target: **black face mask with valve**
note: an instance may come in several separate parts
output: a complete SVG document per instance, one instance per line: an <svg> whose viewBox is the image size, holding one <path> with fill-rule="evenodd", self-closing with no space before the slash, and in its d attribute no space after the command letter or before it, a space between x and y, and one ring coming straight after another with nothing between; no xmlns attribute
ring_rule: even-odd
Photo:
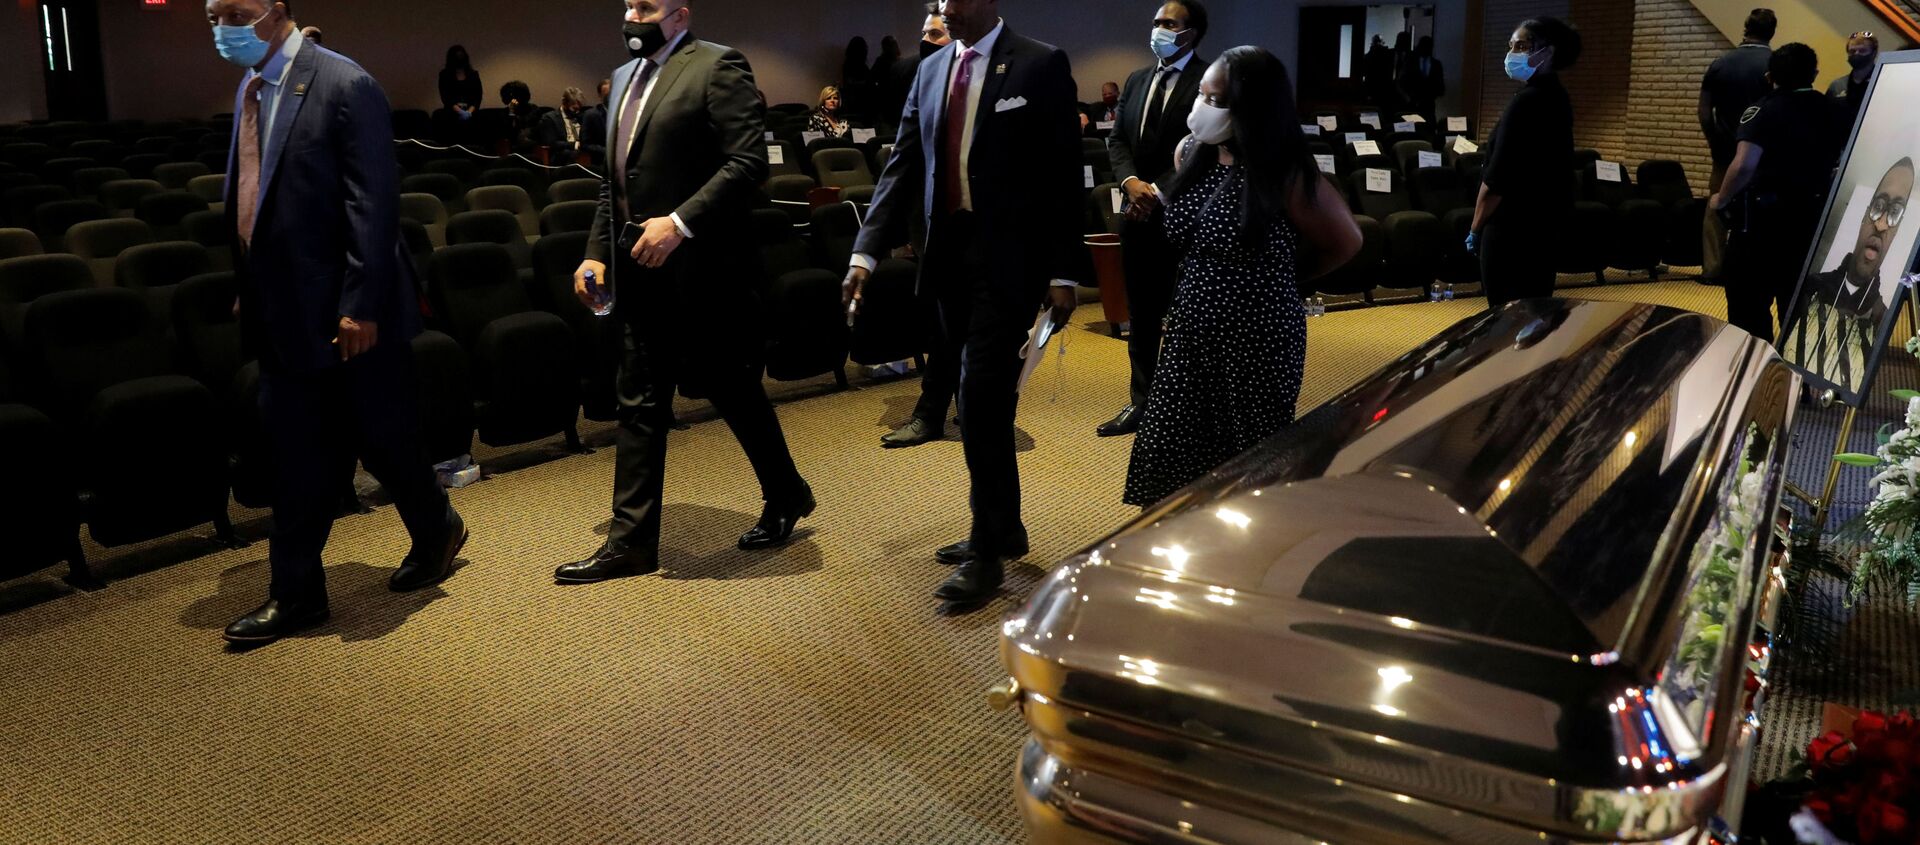
<svg viewBox="0 0 1920 845"><path fill-rule="evenodd" d="M658 22L642 23L629 21L623 25L623 35L627 49L632 57L638 59L650 57L666 45L666 35Z"/></svg>

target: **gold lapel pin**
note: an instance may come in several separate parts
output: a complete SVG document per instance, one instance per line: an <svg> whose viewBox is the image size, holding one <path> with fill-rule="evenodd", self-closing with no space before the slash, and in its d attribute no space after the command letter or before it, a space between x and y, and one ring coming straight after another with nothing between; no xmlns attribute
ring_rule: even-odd
<svg viewBox="0 0 1920 845"><path fill-rule="evenodd" d="M306 83L299 83L294 86L293 93L297 96L304 96L307 90L307 87Z"/></svg>
<svg viewBox="0 0 1920 845"><path fill-rule="evenodd" d="M996 75L1004 75L1007 70L1007 65L1003 63L998 65L996 69Z"/></svg>

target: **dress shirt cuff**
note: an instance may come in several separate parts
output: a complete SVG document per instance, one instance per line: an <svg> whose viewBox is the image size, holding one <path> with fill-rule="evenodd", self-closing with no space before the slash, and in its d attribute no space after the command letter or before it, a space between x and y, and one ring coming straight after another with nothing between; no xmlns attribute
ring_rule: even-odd
<svg viewBox="0 0 1920 845"><path fill-rule="evenodd" d="M1123 190L1127 182L1139 180L1143 182L1154 196L1156 200L1165 205L1165 199L1158 185L1144 180L1137 176L1132 176L1120 183Z"/></svg>
<svg viewBox="0 0 1920 845"><path fill-rule="evenodd" d="M692 239L694 235L677 212L670 213L670 218L684 239Z"/></svg>
<svg viewBox="0 0 1920 845"><path fill-rule="evenodd" d="M873 257L869 255L861 253L853 253L850 258L850 266L864 270L870 273L875 269L876 263Z"/></svg>
<svg viewBox="0 0 1920 845"><path fill-rule="evenodd" d="M1051 287L1078 287L1078 283L1070 280L1062 279L1055 279L1051 280Z"/></svg>

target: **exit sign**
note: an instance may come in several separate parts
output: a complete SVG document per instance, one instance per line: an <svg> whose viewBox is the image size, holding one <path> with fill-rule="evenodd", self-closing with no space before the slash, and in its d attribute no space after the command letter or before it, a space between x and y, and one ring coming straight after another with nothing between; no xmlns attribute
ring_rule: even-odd
<svg viewBox="0 0 1920 845"><path fill-rule="evenodd" d="M168 0L140 0L141 7L145 9L163 11L167 8Z"/></svg>

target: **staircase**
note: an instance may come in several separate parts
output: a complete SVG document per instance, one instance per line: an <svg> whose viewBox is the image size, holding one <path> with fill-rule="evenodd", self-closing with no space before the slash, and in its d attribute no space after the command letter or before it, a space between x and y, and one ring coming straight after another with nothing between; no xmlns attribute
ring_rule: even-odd
<svg viewBox="0 0 1920 845"><path fill-rule="evenodd" d="M1905 38L1909 46L1920 45L1920 0L1861 0L1872 9L1896 32ZM1888 44L1894 40L1882 36L1883 47L1898 48L1898 43Z"/></svg>

